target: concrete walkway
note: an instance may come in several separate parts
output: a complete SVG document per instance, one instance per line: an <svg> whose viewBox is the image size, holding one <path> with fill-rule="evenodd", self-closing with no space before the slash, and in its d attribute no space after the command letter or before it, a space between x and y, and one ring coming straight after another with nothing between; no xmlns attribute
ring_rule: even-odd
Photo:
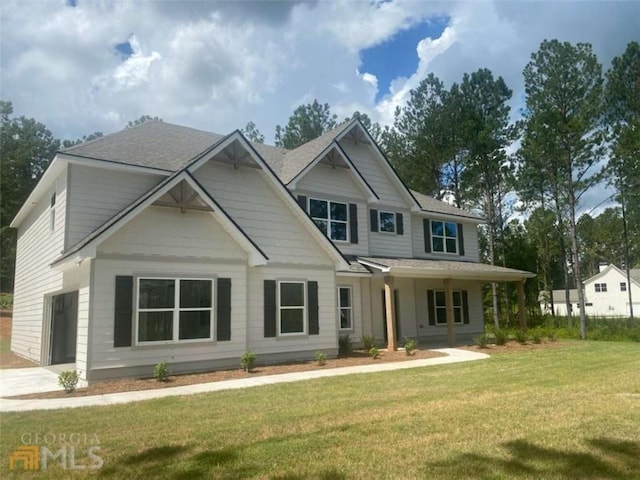
<svg viewBox="0 0 640 480"><path fill-rule="evenodd" d="M181 386L150 390L133 391L91 396L49 399L41 399L19 400L0 398L0 412L10 412L57 409L119 404L165 397L186 395L235 389L312 379L353 374L379 372L464 362L490 358L486 354L457 349L445 348L432 350L448 355L443 357L396 362L307 371L222 381Z"/></svg>
<svg viewBox="0 0 640 480"><path fill-rule="evenodd" d="M62 391L63 389L58 383L58 376L61 371L66 370L73 370L76 366L71 364L60 368L58 366L50 367L37 367L6 369L0 369L0 397L13 396L35 393L41 393L53 391ZM86 382L79 380L77 388L81 388L86 386Z"/></svg>

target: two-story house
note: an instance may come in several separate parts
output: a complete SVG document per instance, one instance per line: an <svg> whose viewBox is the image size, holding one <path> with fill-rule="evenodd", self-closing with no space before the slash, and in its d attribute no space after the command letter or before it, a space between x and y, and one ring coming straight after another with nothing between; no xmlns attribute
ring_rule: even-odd
<svg viewBox="0 0 640 480"><path fill-rule="evenodd" d="M394 349L400 337L413 337L425 342L466 341L483 329L482 283L490 282L516 282L521 293L523 281L534 274L479 263L477 228L482 218L407 189L361 123L355 119L292 151L249 142L237 131L225 136L161 122L149 122L59 152L12 223L18 231L12 350L43 365L73 363L83 379L90 380L148 374L156 363L166 359L175 373L237 366L241 353L252 349L262 363L311 358L317 350L336 356L339 336L347 334L357 341L364 335L373 335Z"/></svg>

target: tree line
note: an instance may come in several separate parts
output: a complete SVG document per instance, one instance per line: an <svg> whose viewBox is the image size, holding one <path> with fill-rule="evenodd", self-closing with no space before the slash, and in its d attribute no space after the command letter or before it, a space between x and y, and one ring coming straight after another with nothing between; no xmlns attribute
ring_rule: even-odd
<svg viewBox="0 0 640 480"><path fill-rule="evenodd" d="M410 93L407 103L396 110L393 124L383 127L361 112L354 112L376 140L408 187L481 214L488 222L481 228L481 250L484 262L538 272L538 283L528 281L527 300L532 309L537 307L539 290L565 289L565 302L569 303L569 290L594 273L600 261L630 266L640 263L640 44L631 42L605 73L590 44L544 40L524 69L525 105L518 120L509 107L513 93L502 78L485 68L467 74L448 87L431 73ZM6 291L12 287L15 234L6 227L58 149L101 136L100 131L79 140L60 142L41 124L30 118L11 118L11 103L2 102L2 237L1 289ZM284 126L275 126L275 146L293 149L338 126L338 118L327 105L315 101L297 107ZM605 183L616 191L611 199L621 205L593 218L587 214L577 218L581 201L587 192ZM509 322L516 300L508 285L490 286L487 303L496 327ZM241 131L251 141L264 142L265 137L251 121ZM581 333L587 335L583 292L579 288ZM126 127L157 119L145 115ZM516 212L527 220L512 220Z"/></svg>

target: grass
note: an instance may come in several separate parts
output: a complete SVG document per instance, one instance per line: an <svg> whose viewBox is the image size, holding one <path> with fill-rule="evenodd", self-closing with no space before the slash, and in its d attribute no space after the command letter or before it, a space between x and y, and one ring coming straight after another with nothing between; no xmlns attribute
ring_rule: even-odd
<svg viewBox="0 0 640 480"><path fill-rule="evenodd" d="M8 309L8 310L12 309L13 305L13 294L9 293L0 293L0 309Z"/></svg>
<svg viewBox="0 0 640 480"><path fill-rule="evenodd" d="M495 355L486 361L383 373L349 376L105 407L57 411L2 414L0 477L7 478L16 473L8 471L8 455L19 446L22 433L79 433L98 437L104 465L98 474L107 478L268 478L272 479L415 478L444 479L472 478L503 479L518 477L531 479L598 478L632 479L640 477L640 375L640 357L636 343L570 342L564 346L535 351ZM20 478L61 478L66 472L53 468L31 474L20 472Z"/></svg>

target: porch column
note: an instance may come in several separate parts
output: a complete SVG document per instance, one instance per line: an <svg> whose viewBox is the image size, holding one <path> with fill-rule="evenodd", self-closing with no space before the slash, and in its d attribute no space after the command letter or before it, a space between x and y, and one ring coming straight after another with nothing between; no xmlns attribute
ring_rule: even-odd
<svg viewBox="0 0 640 480"><path fill-rule="evenodd" d="M395 326L395 315L394 286L393 276L385 276L384 279L385 307L386 305L386 320L387 336L388 342L387 347L388 351L397 351L397 344Z"/></svg>
<svg viewBox="0 0 640 480"><path fill-rule="evenodd" d="M447 324L447 329L448 345L451 347L455 347L456 342L455 335L455 324L453 298L453 291L451 281L451 279L444 279L445 295L446 318Z"/></svg>
<svg viewBox="0 0 640 480"><path fill-rule="evenodd" d="M526 279L517 282L517 289L519 305L519 316L520 328L525 331L527 327L527 313L525 304L524 285Z"/></svg>

